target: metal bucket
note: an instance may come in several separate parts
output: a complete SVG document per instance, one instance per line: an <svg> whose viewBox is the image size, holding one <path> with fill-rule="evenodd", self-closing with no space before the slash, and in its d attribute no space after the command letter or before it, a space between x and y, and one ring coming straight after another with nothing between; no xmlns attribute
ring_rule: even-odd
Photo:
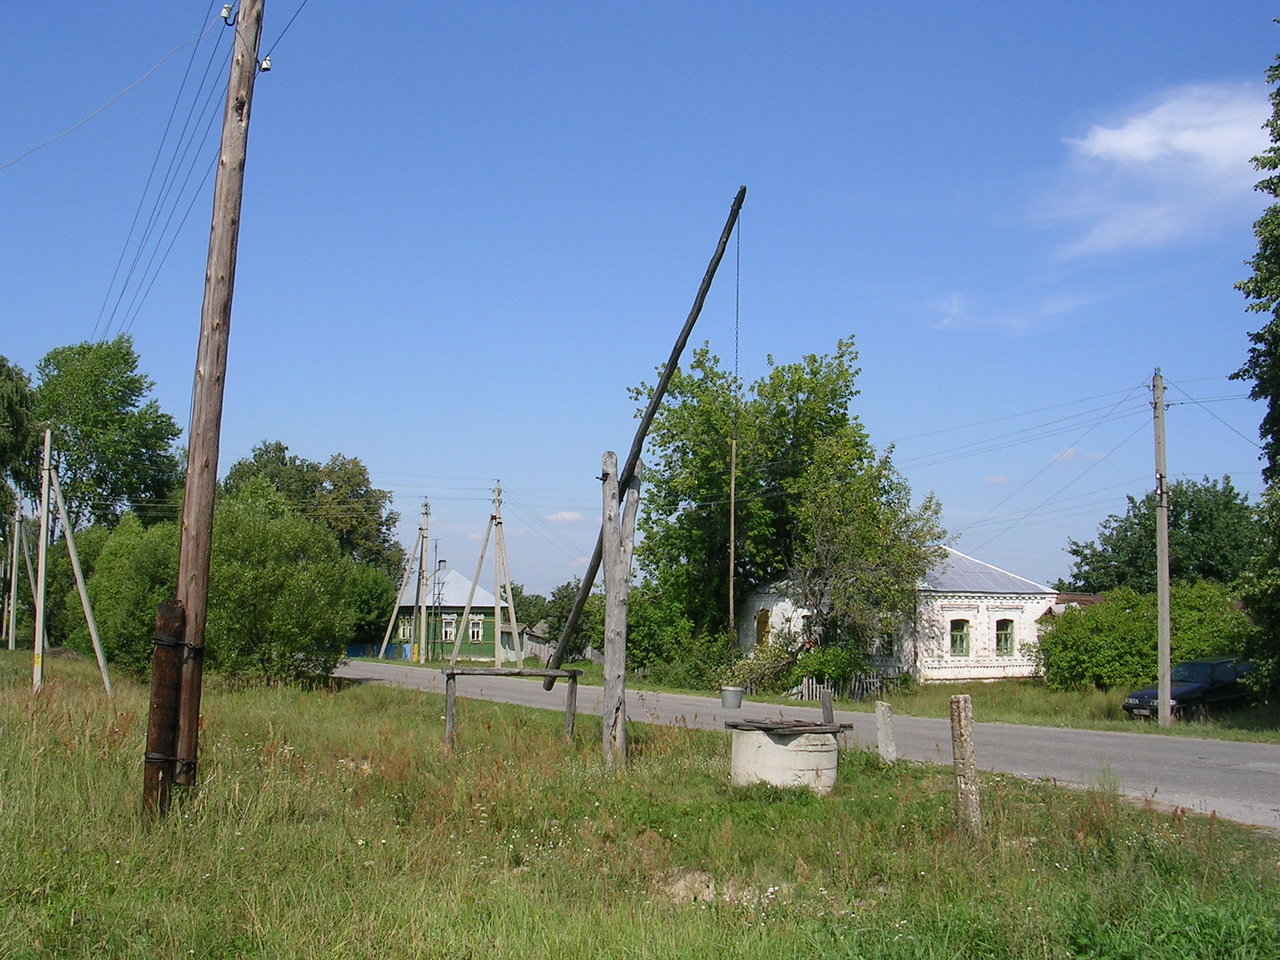
<svg viewBox="0 0 1280 960"><path fill-rule="evenodd" d="M721 686L720 691L721 701L722 707L729 709L738 709L741 707L745 690L743 687L735 686Z"/></svg>
<svg viewBox="0 0 1280 960"><path fill-rule="evenodd" d="M805 786L822 796L830 793L835 784L838 752L835 733L789 733L734 729L732 738L731 781L735 787L761 782L783 787Z"/></svg>

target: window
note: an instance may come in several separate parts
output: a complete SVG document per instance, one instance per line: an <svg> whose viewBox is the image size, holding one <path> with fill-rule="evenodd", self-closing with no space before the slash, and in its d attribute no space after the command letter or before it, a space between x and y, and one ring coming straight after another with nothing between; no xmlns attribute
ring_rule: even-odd
<svg viewBox="0 0 1280 960"><path fill-rule="evenodd" d="M412 632L413 620L407 617L399 619L399 629L398 634L400 640L408 640L412 639Z"/></svg>
<svg viewBox="0 0 1280 960"><path fill-rule="evenodd" d="M770 611L766 608L758 611L755 618L755 638L756 646L762 648L767 643L769 632Z"/></svg>
<svg viewBox="0 0 1280 960"><path fill-rule="evenodd" d="M449 615L445 617L442 627L442 642L447 643L454 642L456 615Z"/></svg>
<svg viewBox="0 0 1280 960"><path fill-rule="evenodd" d="M1003 657L1013 656L1014 636L1014 621L1010 619L999 619L996 625L996 655Z"/></svg>
<svg viewBox="0 0 1280 960"><path fill-rule="evenodd" d="M483 638L483 618L472 617L470 621L470 628L469 635L471 643L480 643Z"/></svg>
<svg viewBox="0 0 1280 960"><path fill-rule="evenodd" d="M952 619L950 623L950 654L954 657L967 657L969 653L969 621L964 619Z"/></svg>

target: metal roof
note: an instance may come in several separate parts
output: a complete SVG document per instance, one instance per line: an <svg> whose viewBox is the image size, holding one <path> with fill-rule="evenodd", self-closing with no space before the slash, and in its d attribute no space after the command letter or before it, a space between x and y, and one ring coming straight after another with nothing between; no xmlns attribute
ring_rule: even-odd
<svg viewBox="0 0 1280 960"><path fill-rule="evenodd" d="M471 580L459 572L452 570L446 570L441 574L430 576L427 582L423 602L430 608L438 603L441 607L462 609L465 605L471 586ZM482 608L492 610L495 605L495 596L478 584L472 602L473 611ZM400 607L412 607L416 604L417 580L416 575L410 577L400 595ZM439 598L437 601L437 586L439 586Z"/></svg>
<svg viewBox="0 0 1280 960"><path fill-rule="evenodd" d="M1042 594L1055 594L1050 588L968 556L950 547L944 547L946 555L925 577L921 589L926 591L940 593Z"/></svg>

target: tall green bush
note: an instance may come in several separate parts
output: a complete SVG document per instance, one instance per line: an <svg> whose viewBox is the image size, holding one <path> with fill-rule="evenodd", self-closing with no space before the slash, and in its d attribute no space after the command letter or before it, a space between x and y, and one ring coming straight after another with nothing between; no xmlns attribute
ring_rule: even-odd
<svg viewBox="0 0 1280 960"><path fill-rule="evenodd" d="M1126 587L1109 592L1102 603L1068 610L1044 623L1036 654L1048 685L1056 689L1134 687L1153 681L1157 668L1157 610L1155 594L1140 594ZM1256 628L1235 603L1229 588L1207 581L1174 586L1171 595L1171 654L1174 662L1218 656L1239 655L1250 647Z"/></svg>
<svg viewBox="0 0 1280 960"><path fill-rule="evenodd" d="M266 482L254 481L236 496L223 499L215 517L206 639L211 666L236 680L281 681L328 674L342 656L342 645L353 636L354 618L349 591L355 563L342 556L336 537L324 527L290 510L279 493Z"/></svg>

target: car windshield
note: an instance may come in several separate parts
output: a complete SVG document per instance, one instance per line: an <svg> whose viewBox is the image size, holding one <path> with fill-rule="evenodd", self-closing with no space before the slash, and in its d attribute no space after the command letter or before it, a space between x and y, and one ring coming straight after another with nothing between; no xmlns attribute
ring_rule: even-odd
<svg viewBox="0 0 1280 960"><path fill-rule="evenodd" d="M1178 664L1172 669L1171 678L1173 682L1203 683L1209 680L1211 668L1211 664L1200 662Z"/></svg>

